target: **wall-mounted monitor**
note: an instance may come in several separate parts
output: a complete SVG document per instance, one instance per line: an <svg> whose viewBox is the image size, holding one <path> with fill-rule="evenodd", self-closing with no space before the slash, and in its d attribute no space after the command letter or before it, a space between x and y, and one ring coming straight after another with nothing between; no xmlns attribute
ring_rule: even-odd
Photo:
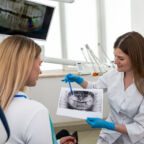
<svg viewBox="0 0 144 144"><path fill-rule="evenodd" d="M45 40L47 36L54 11L54 7L50 6L46 6L41 4L36 3L23 0L0 0L0 34L5 34L10 35L17 34L21 34L32 38L43 39Z"/></svg>

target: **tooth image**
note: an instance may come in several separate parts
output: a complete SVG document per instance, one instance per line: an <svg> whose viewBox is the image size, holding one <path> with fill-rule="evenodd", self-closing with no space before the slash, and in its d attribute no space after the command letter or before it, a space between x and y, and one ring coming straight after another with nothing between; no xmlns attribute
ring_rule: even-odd
<svg viewBox="0 0 144 144"><path fill-rule="evenodd" d="M38 29L42 27L43 22L44 18L44 15L46 11L46 7L33 3L22 0L0 0L0 26L6 28L10 28L12 30L23 30L25 32L29 31L31 27L30 28L29 24L32 24L33 27Z"/></svg>

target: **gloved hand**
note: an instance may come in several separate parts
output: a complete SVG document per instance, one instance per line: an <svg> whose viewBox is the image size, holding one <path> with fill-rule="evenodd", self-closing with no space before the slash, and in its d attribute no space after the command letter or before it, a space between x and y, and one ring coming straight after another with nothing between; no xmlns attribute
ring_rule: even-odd
<svg viewBox="0 0 144 144"><path fill-rule="evenodd" d="M65 81L67 84L68 80L71 82L75 82L79 84L82 84L84 80L82 77L69 73L70 74L68 74L64 77L66 78L61 81Z"/></svg>
<svg viewBox="0 0 144 144"><path fill-rule="evenodd" d="M105 128L110 130L114 130L115 128L115 124L104 120L100 118L89 118L89 116L86 120L86 122L90 125L91 125L92 128Z"/></svg>

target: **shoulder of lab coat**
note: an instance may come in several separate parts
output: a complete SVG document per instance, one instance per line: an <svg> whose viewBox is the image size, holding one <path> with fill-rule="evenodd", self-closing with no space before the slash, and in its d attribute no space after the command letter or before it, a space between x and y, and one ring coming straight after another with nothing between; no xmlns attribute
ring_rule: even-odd
<svg viewBox="0 0 144 144"><path fill-rule="evenodd" d="M42 104L36 101L23 98L14 98L7 110L6 114L10 128L11 132L11 134L10 138L7 143L13 143L17 144L18 143L22 143L22 141L24 141L29 144L43 143L44 144L48 143L52 143L51 128L50 129L49 114L48 109ZM38 134L42 133L41 134L41 135Z"/></svg>
<svg viewBox="0 0 144 144"><path fill-rule="evenodd" d="M117 76L118 75L122 74L115 69L112 69L110 70L109 71L105 73L101 76L94 82L88 82L87 89L91 89L92 88L97 89L95 88L100 89L98 88L102 89L106 89L111 82L115 81L115 79Z"/></svg>

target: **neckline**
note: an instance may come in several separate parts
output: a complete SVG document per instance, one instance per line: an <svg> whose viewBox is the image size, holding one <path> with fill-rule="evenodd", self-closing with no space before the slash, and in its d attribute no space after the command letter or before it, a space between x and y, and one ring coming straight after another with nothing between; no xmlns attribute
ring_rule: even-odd
<svg viewBox="0 0 144 144"><path fill-rule="evenodd" d="M27 94L21 91L17 92L14 96L16 98L28 98Z"/></svg>
<svg viewBox="0 0 144 144"><path fill-rule="evenodd" d="M15 98L20 97L27 98L27 96L25 95L16 95L14 96Z"/></svg>
<svg viewBox="0 0 144 144"><path fill-rule="evenodd" d="M122 81L123 91L126 92L127 90L128 89L133 86L134 82L134 78L133 81L125 90L124 76L124 72L122 72Z"/></svg>

